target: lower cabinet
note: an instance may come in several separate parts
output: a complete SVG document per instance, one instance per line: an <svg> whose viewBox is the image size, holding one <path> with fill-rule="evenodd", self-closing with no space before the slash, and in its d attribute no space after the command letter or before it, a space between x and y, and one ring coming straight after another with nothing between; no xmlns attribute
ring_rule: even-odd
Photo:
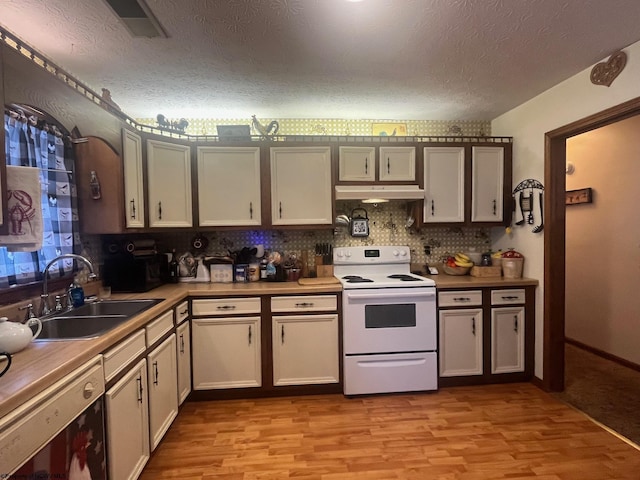
<svg viewBox="0 0 640 480"><path fill-rule="evenodd" d="M177 327L176 331L177 363L178 402L180 406L191 392L191 350L190 327L190 323L186 321Z"/></svg>
<svg viewBox="0 0 640 480"><path fill-rule="evenodd" d="M334 383L339 383L338 321L338 314L327 315L306 315L272 316L273 371L273 382L274 386Z"/></svg>
<svg viewBox="0 0 640 480"><path fill-rule="evenodd" d="M439 386L483 384L530 380L533 375L534 361L534 330L533 326L535 294L535 285L519 288L478 288L471 290L456 290L440 289L438 295L439 323Z"/></svg>
<svg viewBox="0 0 640 480"><path fill-rule="evenodd" d="M176 351L176 336L174 332L147 356L149 403L149 430L151 451L155 449L177 415L178 408L177 374Z"/></svg>
<svg viewBox="0 0 640 480"><path fill-rule="evenodd" d="M142 359L122 378L106 392L105 397L107 436L108 470L110 479L135 480L140 475L150 456L149 435L149 422L146 359Z"/></svg>
<svg viewBox="0 0 640 480"><path fill-rule="evenodd" d="M479 375L483 374L483 330L482 325L483 314L482 309L470 309L448 310L439 312L439 347L440 377Z"/></svg>
<svg viewBox="0 0 640 480"><path fill-rule="evenodd" d="M192 319L193 337L193 390L224 389L231 388L258 387L262 385L261 374L260 317L256 316L242 317L196 318Z"/></svg>

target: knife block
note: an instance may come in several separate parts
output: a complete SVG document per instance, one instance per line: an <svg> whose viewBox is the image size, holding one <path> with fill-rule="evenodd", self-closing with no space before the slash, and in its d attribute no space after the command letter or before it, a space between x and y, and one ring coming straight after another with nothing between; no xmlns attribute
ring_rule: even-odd
<svg viewBox="0 0 640 480"><path fill-rule="evenodd" d="M333 265L316 265L316 269L317 277L330 277L334 276L333 269Z"/></svg>

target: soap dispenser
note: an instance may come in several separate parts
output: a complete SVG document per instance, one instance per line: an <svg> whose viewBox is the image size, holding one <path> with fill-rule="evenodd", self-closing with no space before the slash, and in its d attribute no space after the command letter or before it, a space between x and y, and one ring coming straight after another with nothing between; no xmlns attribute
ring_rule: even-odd
<svg viewBox="0 0 640 480"><path fill-rule="evenodd" d="M76 308L84 305L84 291L78 280L76 275L73 282L70 286L68 292L68 300L69 304Z"/></svg>

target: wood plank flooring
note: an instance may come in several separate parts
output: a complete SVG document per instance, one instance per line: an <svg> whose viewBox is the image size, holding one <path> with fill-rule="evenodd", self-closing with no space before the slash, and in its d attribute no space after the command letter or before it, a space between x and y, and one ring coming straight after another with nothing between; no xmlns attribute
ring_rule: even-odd
<svg viewBox="0 0 640 480"><path fill-rule="evenodd" d="M402 394L347 398L340 395L330 395L186 403L175 422L145 468L141 480L176 478L186 480L271 480L292 478L303 480L409 480L470 480L503 479L569 480L640 479L640 451L602 428L580 413L530 384L509 384L477 387L456 387L425 394Z"/></svg>

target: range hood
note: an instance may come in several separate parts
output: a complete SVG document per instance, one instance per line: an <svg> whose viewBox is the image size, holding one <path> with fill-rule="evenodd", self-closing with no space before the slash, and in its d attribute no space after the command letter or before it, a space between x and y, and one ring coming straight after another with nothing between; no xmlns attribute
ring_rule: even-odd
<svg viewBox="0 0 640 480"><path fill-rule="evenodd" d="M384 201L395 200L419 200L424 199L425 191L417 185L338 185L334 187L336 192L335 200L366 200L373 202L376 200Z"/></svg>

